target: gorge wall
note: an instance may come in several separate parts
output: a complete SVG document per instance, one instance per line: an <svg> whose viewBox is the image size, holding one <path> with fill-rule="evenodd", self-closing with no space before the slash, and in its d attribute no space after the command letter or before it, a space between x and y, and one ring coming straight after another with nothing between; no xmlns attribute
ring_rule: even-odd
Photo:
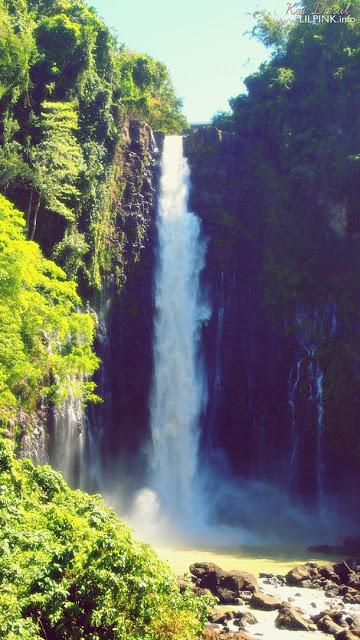
<svg viewBox="0 0 360 640"><path fill-rule="evenodd" d="M353 241L337 224L347 213L328 202L299 206L297 200L282 219L280 198L264 199L262 176L257 176L254 168L251 140L210 126L193 131L185 139L185 151L191 167L191 209L201 217L208 242L207 264L203 276L213 307L212 317L202 336L206 347L209 388L209 404L203 421L202 456L224 470L223 459L224 451L227 461L225 475L273 484L314 513L323 514L336 504L343 514L351 512L353 518L357 500L354 491L355 478L359 478L358 433L359 378L357 332L359 291L346 269L336 277L347 251L351 252ZM319 269L312 287L294 275L294 261L306 273L309 269L309 259L326 269L332 260L338 260L333 281ZM295 235L297 239L294 260L286 245ZM305 238L307 252L302 255Z"/></svg>
<svg viewBox="0 0 360 640"><path fill-rule="evenodd" d="M116 490L121 485L126 496L127 479L131 479L132 488L136 490L136 483L141 481L144 469L145 443L148 430L149 412L148 401L152 368L153 269L154 265L156 192L158 180L158 166L163 135L159 134L156 141L151 128L136 121L127 121L124 141L119 147L114 161L118 169L118 180L114 185L112 206L117 220L113 240L122 245L121 252L123 265L121 282L116 282L110 272L106 278L101 294L95 302L99 322L98 327L97 350L102 361L98 376L99 393L105 401L89 410L89 440L88 450L90 475L90 484L98 489Z"/></svg>

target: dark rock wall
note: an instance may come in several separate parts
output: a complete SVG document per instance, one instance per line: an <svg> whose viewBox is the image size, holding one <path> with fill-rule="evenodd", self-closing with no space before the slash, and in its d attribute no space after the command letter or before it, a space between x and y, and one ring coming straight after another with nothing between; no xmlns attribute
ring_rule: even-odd
<svg viewBox="0 0 360 640"><path fill-rule="evenodd" d="M202 220L204 232L208 239L207 265L202 278L212 300L213 314L203 336L208 368L209 404L203 423L203 456L224 461L224 452L229 473L239 478L264 480L282 488L312 509L320 509L324 496L340 495L349 485L350 478L358 477L358 464L355 457L350 458L347 447L351 436L347 426L347 415L339 412L337 424L333 422L333 412L339 410L339 403L335 407L332 389L336 382L336 348L351 350L352 333L350 328L344 329L346 308L341 308L341 299L324 285L321 298L311 297L304 291L289 288L289 296L270 299L267 283L267 253L269 246L269 210L272 204L266 201L251 165L251 142L211 127L204 127L193 131L185 137L184 146L191 168L191 208ZM350 385L359 388L359 379L355 372ZM357 415L356 400L351 402L353 414ZM343 433L343 446L339 448L338 442ZM330 250L324 243L324 254ZM345 360L349 367L350 354Z"/></svg>
<svg viewBox="0 0 360 640"><path fill-rule="evenodd" d="M148 399L152 367L152 328L153 308L152 287L154 263L156 189L158 178L159 154L152 131L147 125L134 121L126 121L123 137L115 156L115 180L112 205L116 218L116 236L121 246L122 266L122 278L119 285L110 274L105 278L102 293L95 302L98 318L98 333L97 346L102 362L98 375L99 392L105 401L89 411L89 484L98 489L106 490L121 484L125 493L127 481L131 476L131 490L135 489L137 481L141 484L145 470L145 447L148 425Z"/></svg>

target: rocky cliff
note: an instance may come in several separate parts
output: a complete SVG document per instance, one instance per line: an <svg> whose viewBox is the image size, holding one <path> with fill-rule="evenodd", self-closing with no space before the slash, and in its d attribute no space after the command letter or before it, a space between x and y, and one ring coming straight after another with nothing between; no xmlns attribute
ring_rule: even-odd
<svg viewBox="0 0 360 640"><path fill-rule="evenodd" d="M294 198L294 210L283 213L282 194L270 189L271 175L261 175L261 160L254 158L251 140L213 127L195 129L185 137L184 146L191 168L191 209L201 217L208 242L207 264L203 278L213 305L212 319L204 331L210 400L203 426L203 451L208 457L222 459L224 451L230 464L230 475L261 480L286 488L288 493L312 509L319 510L325 501L338 499L351 484L351 478L359 477L358 396L360 380L356 362L359 354L354 323L358 313L356 299L358 292L346 267L339 276L347 284L345 289L329 278L329 268L326 273L323 264L337 263L340 271L351 240L333 226L339 217L330 202L314 203L307 210L300 209L298 199ZM288 251L287 238L297 236L296 255ZM322 264L323 274L320 269L303 282L311 268L311 262ZM310 261L301 255L303 250L310 256Z"/></svg>
<svg viewBox="0 0 360 640"><path fill-rule="evenodd" d="M115 171L111 206L115 220L113 242L117 249L120 278L116 278L113 271L106 275L101 293L95 302L99 321L97 347L102 362L98 376L98 386L103 402L89 411L89 434L90 438L88 450L90 476L89 483L102 488L121 484L125 488L129 475L134 479L143 467L143 448L148 426L148 398L152 364L151 339L152 335L153 302L152 289L155 242L155 214L158 167L162 135L158 135L156 141L151 128L140 122L127 120L114 159Z"/></svg>

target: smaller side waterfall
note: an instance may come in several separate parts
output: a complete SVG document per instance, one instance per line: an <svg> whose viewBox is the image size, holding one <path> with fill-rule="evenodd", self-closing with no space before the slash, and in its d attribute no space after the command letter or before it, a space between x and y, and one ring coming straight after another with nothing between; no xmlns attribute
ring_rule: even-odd
<svg viewBox="0 0 360 640"><path fill-rule="evenodd" d="M318 502L319 512L322 513L324 492L323 485L324 468L323 451L323 439L324 417L323 394L323 380L324 374L318 362L317 365L315 375L316 400L317 412L317 422L316 445L317 473L317 480Z"/></svg>
<svg viewBox="0 0 360 640"><path fill-rule="evenodd" d="M83 406L80 398L78 398L70 391L69 398L59 407L55 409L54 417L53 434L51 448L51 462L54 467L61 472L65 480L73 487L78 488L85 488L85 463L86 441L86 419Z"/></svg>
<svg viewBox="0 0 360 640"><path fill-rule="evenodd" d="M298 389L300 381L300 376L302 364L302 359L301 355L297 355L296 361L291 369L288 384L288 403L290 412L291 432L291 445L290 468L291 482L293 483L295 478L297 477L299 452L300 438L299 428L297 423L298 417L296 412L296 408Z"/></svg>
<svg viewBox="0 0 360 640"><path fill-rule="evenodd" d="M304 453L309 457L309 447L312 446L313 490L315 498L314 502L320 515L323 509L325 465L324 454L324 407L323 392L324 372L318 358L318 349L324 342L332 339L336 336L337 328L337 312L335 303L329 303L321 308L299 307L296 311L294 321L294 330L298 345L295 361L291 368L288 383L288 400L290 423L290 452L291 484L295 491L301 471Z"/></svg>
<svg viewBox="0 0 360 640"><path fill-rule="evenodd" d="M105 282L105 278L102 285L101 293L96 305L97 331L97 352L101 362L96 378L98 394L102 399L102 404L91 407L87 413L89 417L88 442L87 485L92 490L104 492L104 488L107 479L104 467L104 442L109 434L106 432L110 429L111 421L112 395L109 374L111 363L111 348L109 332L110 314L113 284L111 280Z"/></svg>
<svg viewBox="0 0 360 640"><path fill-rule="evenodd" d="M186 513L196 513L194 480L196 476L200 417L206 401L206 386L199 356L199 342L202 323L209 317L209 311L201 296L200 285L200 274L204 265L205 245L201 238L200 221L187 207L189 188L189 167L183 155L182 138L177 136L165 137L161 169L161 177L158 216L158 260L155 287L155 297L156 311L153 348L154 356L153 384L150 403L151 430L153 447L152 456L152 484L166 512L171 513L173 518L185 521Z"/></svg>

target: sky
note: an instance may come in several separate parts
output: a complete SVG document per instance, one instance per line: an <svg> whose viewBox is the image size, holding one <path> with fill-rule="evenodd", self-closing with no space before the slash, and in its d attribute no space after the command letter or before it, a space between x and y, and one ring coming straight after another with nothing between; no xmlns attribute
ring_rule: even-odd
<svg viewBox="0 0 360 640"><path fill-rule="evenodd" d="M257 68L269 55L268 51L248 33L254 24L252 13L260 7L284 16L286 9L286 0L196 0L89 0L89 4L94 7L110 28L117 34L119 41L131 49L149 54L165 63L169 68L174 85L184 104L184 112L191 123L210 121L216 110L228 110L228 99L244 91L243 79Z"/></svg>

